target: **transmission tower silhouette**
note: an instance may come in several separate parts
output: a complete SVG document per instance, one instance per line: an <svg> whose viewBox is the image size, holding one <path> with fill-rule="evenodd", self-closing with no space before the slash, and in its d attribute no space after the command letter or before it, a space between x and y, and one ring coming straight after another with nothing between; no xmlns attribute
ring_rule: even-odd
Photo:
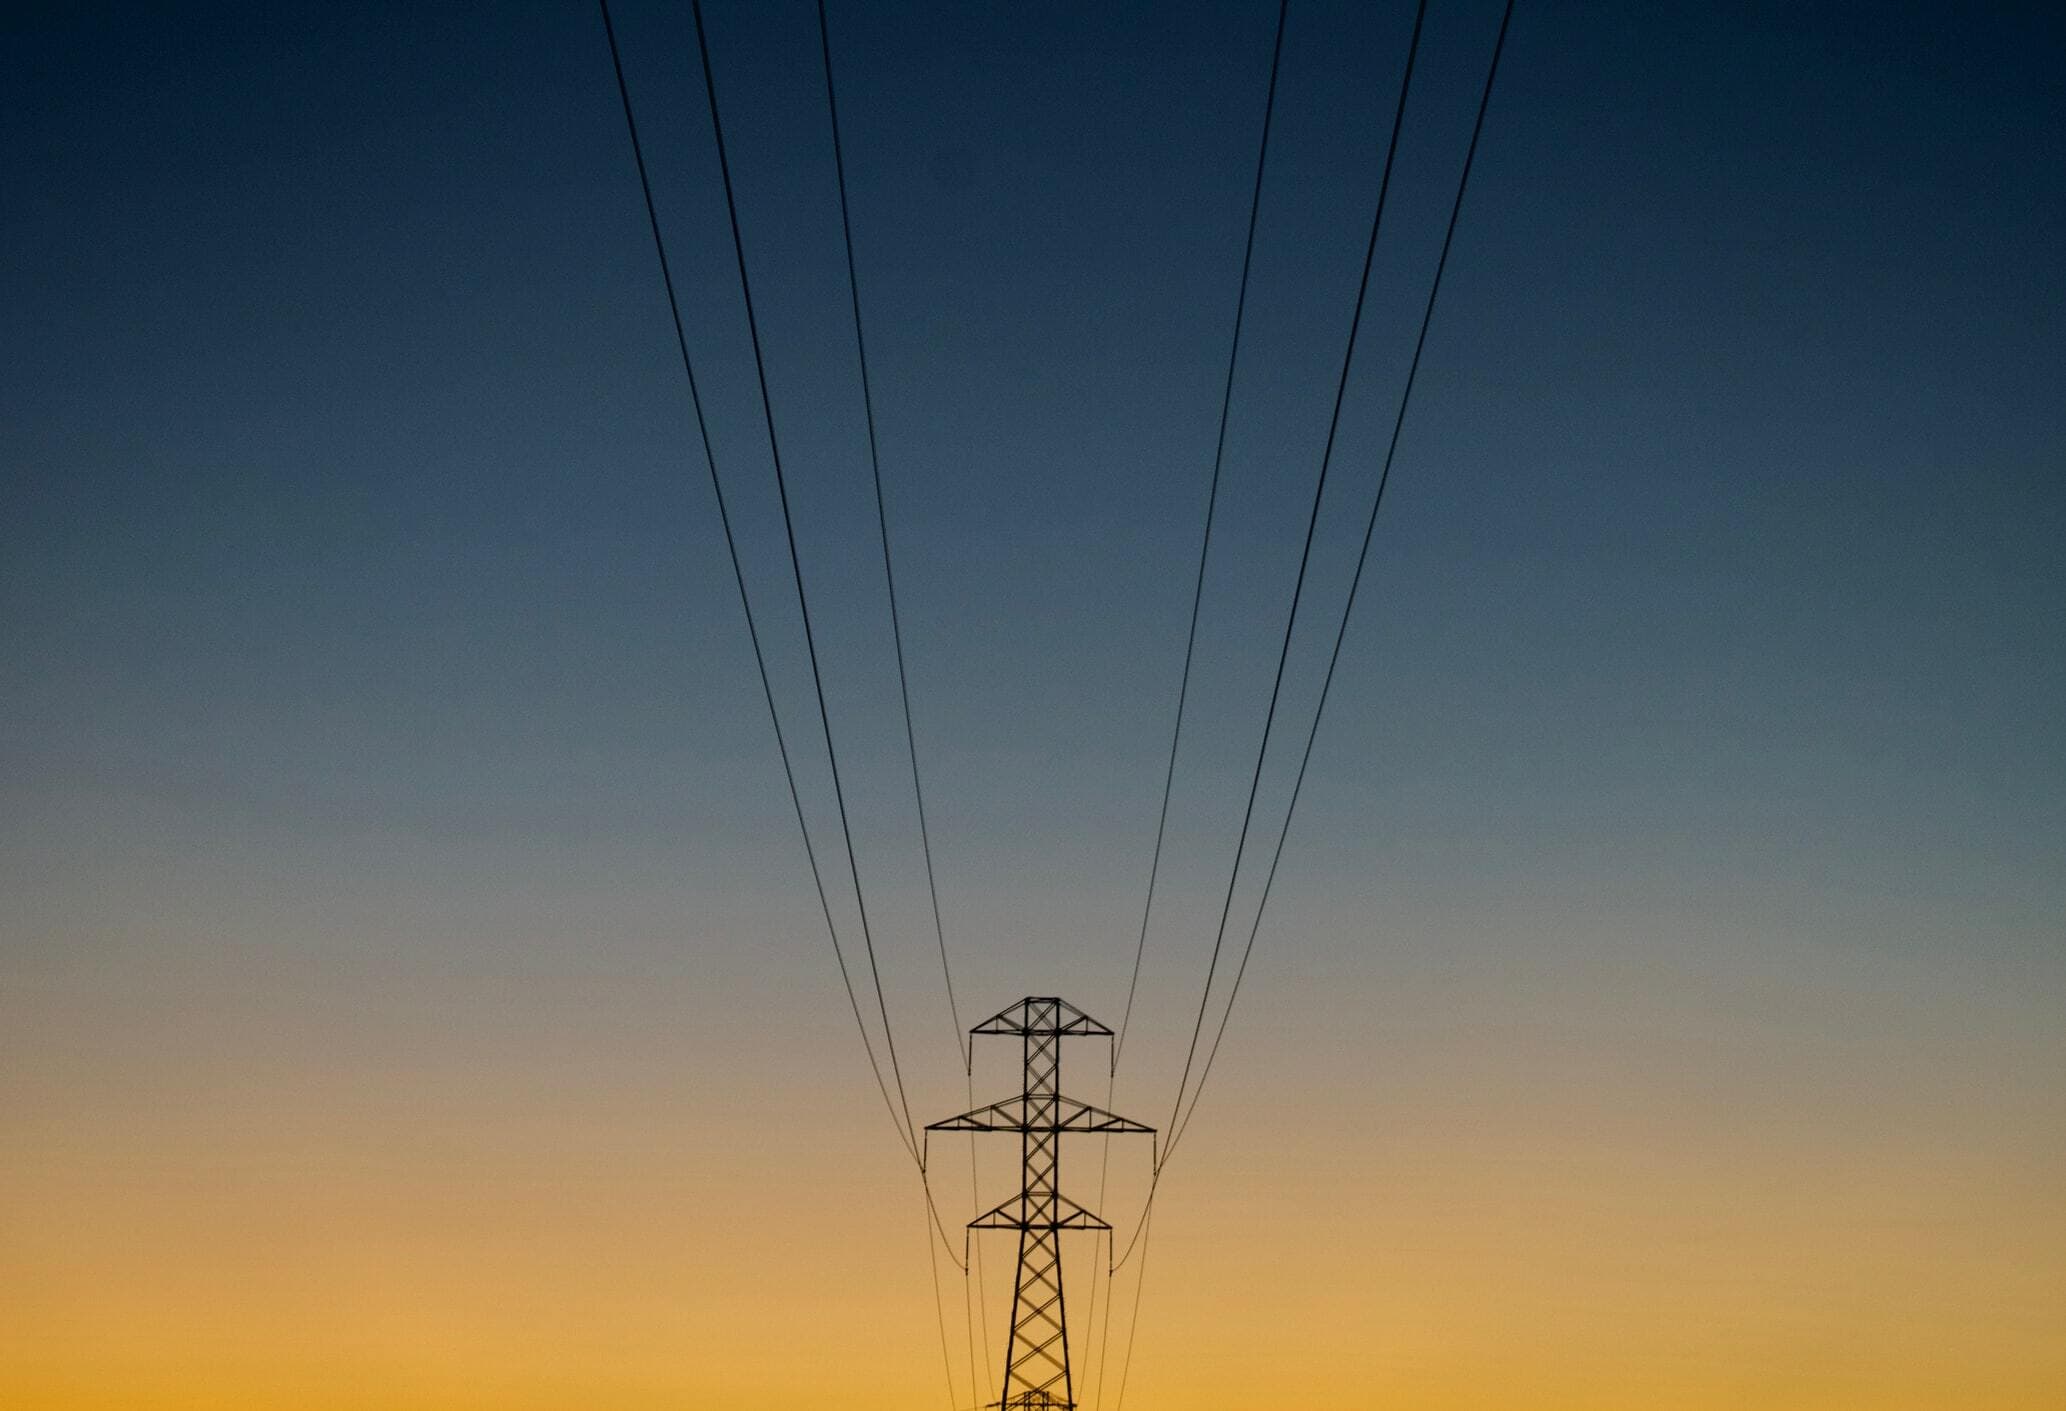
<svg viewBox="0 0 2066 1411"><path fill-rule="evenodd" d="M1016 1230L1020 1236L1002 1393L994 1405L1006 1411L1074 1411L1059 1236L1065 1231L1109 1230L1109 1224L1059 1191L1060 1139L1065 1134L1153 1134L1154 1128L1062 1095L1058 1087L1063 1038L1113 1035L1113 1031L1058 997L1028 997L969 1030L972 1036L1016 1036L1022 1040L1024 1079L1022 1094L927 1126L927 1132L1002 1132L1019 1134L1022 1145L1022 1185L1019 1193L968 1223L971 1230Z"/></svg>

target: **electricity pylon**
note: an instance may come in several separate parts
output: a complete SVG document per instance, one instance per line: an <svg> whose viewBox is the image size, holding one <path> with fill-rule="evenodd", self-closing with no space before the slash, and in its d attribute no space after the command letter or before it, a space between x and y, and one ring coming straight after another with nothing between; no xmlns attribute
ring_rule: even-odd
<svg viewBox="0 0 2066 1411"><path fill-rule="evenodd" d="M1022 1136L1022 1191L969 1223L972 1230L1016 1230L1019 1234L1019 1251L1002 1395L993 1405L1011 1411L1074 1411L1062 1277L1060 1235L1065 1230L1109 1230L1110 1225L1057 1189L1062 1134L1152 1134L1154 1128L1061 1095L1058 1087L1062 1038L1111 1035L1113 1031L1057 997L1028 997L971 1029L971 1035L1020 1036L1024 1045L1024 1088L1022 1094L928 1126L927 1132L1012 1132Z"/></svg>

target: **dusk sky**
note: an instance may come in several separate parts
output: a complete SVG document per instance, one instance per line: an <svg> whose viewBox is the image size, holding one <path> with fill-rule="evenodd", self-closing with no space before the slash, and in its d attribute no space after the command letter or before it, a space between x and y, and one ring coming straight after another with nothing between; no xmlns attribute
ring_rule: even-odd
<svg viewBox="0 0 2066 1411"><path fill-rule="evenodd" d="M987 1234L981 1289L939 1255L946 1365L918 1182L875 1093L810 884L701 456L600 17L577 4L23 8L8 17L0 84L0 1404L51 1411L961 1408L993 1400L1013 1249ZM1325 721L1223 1054L1158 1198L1150 1250L1106 1287L1090 1235L1071 1236L1069 1306L1119 1317L1074 1325L1079 1400L1144 1411L1329 1406L1415 1411L2046 1411L2066 1404L2066 28L2052 6L1519 3ZM962 1027L1029 995L1062 995L1115 1027L1125 1007L1183 658L1276 16L1274 4L831 4L830 31L915 731ZM1169 832L1115 1107L1166 1127L1240 826L1414 16L1411 4L1292 0ZM800 553L891 1020L919 1123L969 1105L927 901L867 451L814 5L709 0L709 38ZM623 0L613 9L716 453L842 940L858 946L689 8ZM1432 0L1233 928L1244 938L1334 637L1500 18L1497 0ZM1105 1214L1134 1228L1150 1156L1115 1141ZM966 1144L934 1163L948 1229L973 1215ZM986 1137L975 1175L989 1204L1016 1190L1016 1143ZM977 1042L977 1099L1016 1092L1016 1048ZM1063 1086L1103 1103L1105 1048L1071 1045ZM1092 1204L1100 1147L1071 1138L1063 1181Z"/></svg>

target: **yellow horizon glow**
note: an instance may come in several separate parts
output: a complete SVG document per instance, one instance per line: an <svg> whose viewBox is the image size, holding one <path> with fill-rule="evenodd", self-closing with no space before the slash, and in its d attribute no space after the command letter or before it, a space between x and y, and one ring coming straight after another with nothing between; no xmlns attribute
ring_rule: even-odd
<svg viewBox="0 0 2066 1411"><path fill-rule="evenodd" d="M1136 1411L1320 1404L1420 1411L1711 1408L2051 1411L2066 1388L2066 1206L2055 1180L2061 1133L2041 1009L1967 991L1862 995L1863 1016L1820 1030L1799 1020L1845 977L1831 967L1700 994L1682 976L1647 977L1641 1003L1573 998L1583 985L1477 978L1416 1016L1358 1032L1351 998L1314 1000L1313 1031L1285 1023L1286 1001L1265 999L1160 1205L1127 1404ZM118 1055L54 1056L10 1117L0 1252L0 1402L47 1411L193 1411L705 1406L774 1411L840 1402L884 1410L946 1402L915 1184L859 1088L820 1133L829 1073L788 1046L851 1041L826 1025L674 1038L593 1018L577 1041L512 1020L506 1032L437 1040L409 1030L392 1059L257 1063L293 1048L270 1024L293 1005L222 996L173 1048L146 1034ZM943 1265L956 1387L968 1386L959 1276ZM1078 1318L1093 1257L1086 1238L1070 1248ZM690 1082L688 1063L730 1051L737 1065ZM993 1236L991 1328L1010 1244ZM1114 1183L1117 1223L1138 1197L1138 1171ZM942 1186L965 1198L967 1169L941 1156ZM1071 1152L1076 1182L1092 1180L1089 1142ZM549 983L524 1014L550 1012Z"/></svg>

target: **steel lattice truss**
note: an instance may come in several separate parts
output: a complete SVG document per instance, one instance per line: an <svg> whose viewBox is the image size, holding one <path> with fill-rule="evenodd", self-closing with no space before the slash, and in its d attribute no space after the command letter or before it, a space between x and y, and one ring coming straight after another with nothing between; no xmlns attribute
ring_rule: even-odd
<svg viewBox="0 0 2066 1411"><path fill-rule="evenodd" d="M1021 1094L930 1125L927 1132L1014 1132L1022 1140L1022 1190L969 1223L973 1230L1017 1230L1020 1238L1004 1385L997 1406L1007 1411L1071 1411L1074 1405L1063 1288L1060 1237L1064 1231L1109 1229L1102 1219L1059 1192L1060 1139L1065 1133L1149 1134L1154 1128L1063 1096L1058 1089L1062 1038L1111 1035L1111 1030L1059 998L1029 997L971 1029L972 1035L1019 1036L1024 1050L1024 1089Z"/></svg>
<svg viewBox="0 0 2066 1411"><path fill-rule="evenodd" d="M1091 1134L1150 1133L1155 1129L1074 1099L1054 1095L1040 1101L1031 1093L1006 1099L931 1125L926 1130L934 1131L1069 1132Z"/></svg>

